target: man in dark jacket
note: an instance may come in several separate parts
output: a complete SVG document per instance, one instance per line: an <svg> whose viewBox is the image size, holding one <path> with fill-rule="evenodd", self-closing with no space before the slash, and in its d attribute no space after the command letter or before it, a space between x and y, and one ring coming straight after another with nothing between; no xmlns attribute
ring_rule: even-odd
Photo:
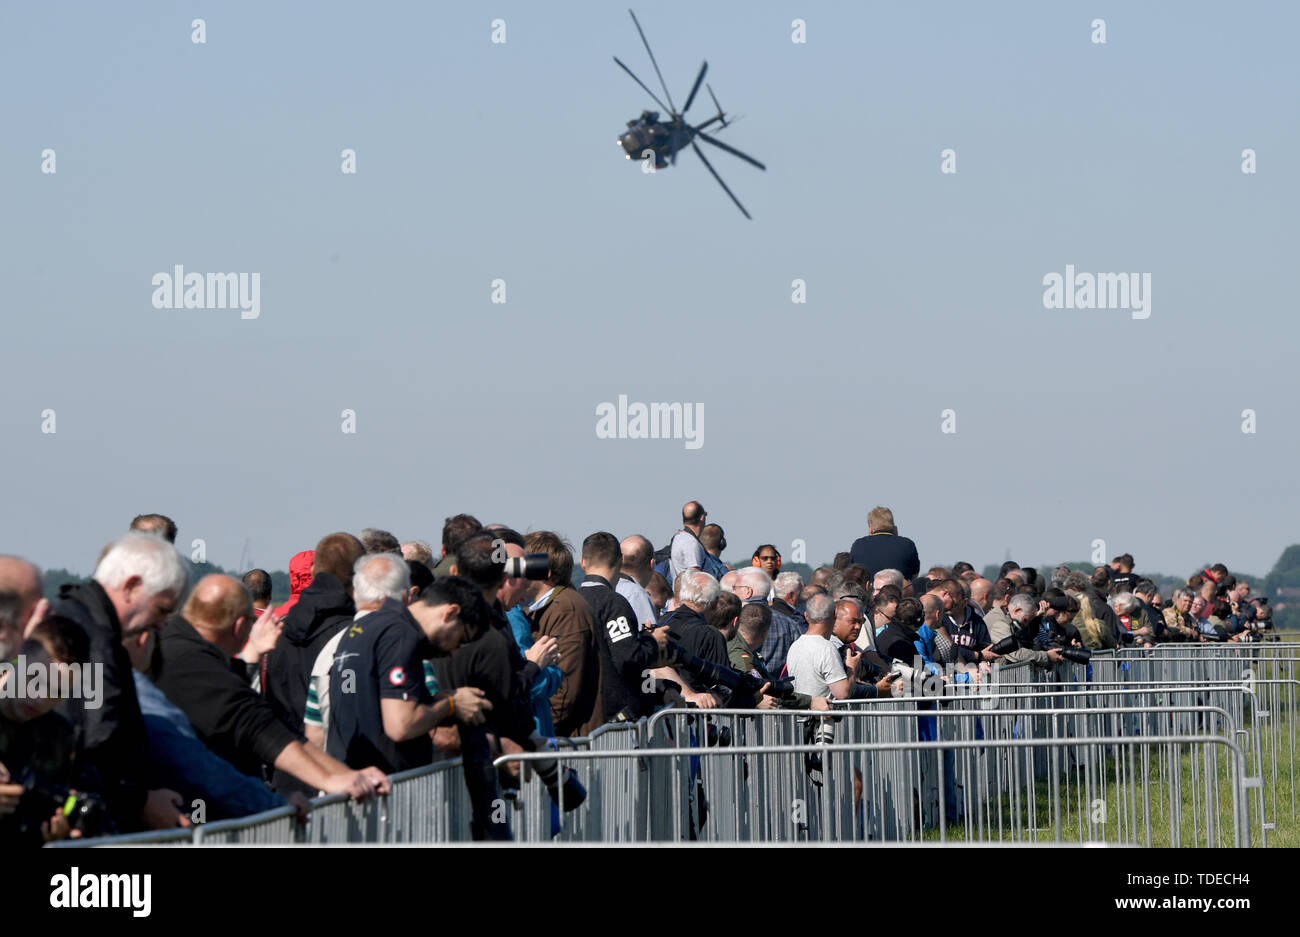
<svg viewBox="0 0 1300 937"><path fill-rule="evenodd" d="M187 715L199 739L215 753L247 775L260 777L263 765L273 765L279 772L293 777L313 792L346 793L360 800L388 789L387 777L373 766L353 771L286 727L271 706L251 689L243 661L234 656L244 644L254 626L251 595L238 579L214 573L200 580L180 614L171 618L161 632L154 685Z"/></svg>
<svg viewBox="0 0 1300 937"><path fill-rule="evenodd" d="M850 551L850 563L863 565L873 574L885 569L898 569L908 581L916 578L920 570L919 556L913 540L898 535L891 509L877 506L868 515L869 534L854 541Z"/></svg>
<svg viewBox="0 0 1300 937"><path fill-rule="evenodd" d="M585 574L579 592L590 609L595 626L602 674L602 711L585 730L586 735L599 724L618 720L634 721L652 711L657 697L648 676L663 658L667 644L667 627L660 627L648 634L640 631L635 613L627 600L612 588L611 583L618 578L622 559L620 542L611 533L600 531L584 539L580 564Z"/></svg>
<svg viewBox="0 0 1300 937"><path fill-rule="evenodd" d="M262 658L262 693L271 704L287 730L296 737L303 734L303 718L312 669L321 648L353 620L356 611L351 592L351 580L354 564L364 553L364 548L357 538L347 533L333 533L323 538L315 548L312 583L301 593L298 601L285 619L285 626L276 650ZM281 794L295 790L313 793L277 772L272 779L272 786Z"/></svg>
<svg viewBox="0 0 1300 937"><path fill-rule="evenodd" d="M482 604L476 621L463 596L474 592L457 578L447 577L428 586L421 602L410 610L399 601L388 597L379 608L344 631L336 655L358 675L352 688L335 679L329 684L332 699L328 747L333 756L350 765L374 764L391 773L432 763L435 751L429 732L457 717L463 722L481 722L490 706L481 690L466 688L433 697L426 685L423 661L432 657L445 657L468 638L476 637L487 625L486 607Z"/></svg>
<svg viewBox="0 0 1300 937"><path fill-rule="evenodd" d="M555 638L543 633L524 655L515 642L502 599L512 604L521 600L528 587L514 578L505 579L506 543L519 537L512 531L495 530L472 534L457 545L457 567L465 577L443 577L437 583L462 585L475 591L461 600L462 614L484 622L484 627L449 658L434 662L441 690L472 688L481 690L489 709L484 726L459 725L463 766L471 802L471 834L473 839L509 839L508 829L494 806L498 788L489 732L505 753L536 752L546 744L536 735L530 695L542 667L561 665L561 649ZM561 778L558 763L545 759L531 764L554 799L559 799L561 786L566 811L577 808L586 796L570 770Z"/></svg>
<svg viewBox="0 0 1300 937"><path fill-rule="evenodd" d="M136 691L131 661L122 641L158 627L175 607L186 586L187 575L174 548L161 537L132 531L115 541L101 558L91 582L63 587L54 612L77 623L87 635L91 664L102 665L102 705L91 710L84 707L82 700L66 700L58 707L62 715L81 729L85 765L97 772L109 810L120 832L189 824L180 811L180 795L168 790L146 791L138 780L150 757L144 721Z"/></svg>
<svg viewBox="0 0 1300 937"><path fill-rule="evenodd" d="M690 653L706 661L725 667L730 667L726 641L721 632L709 622L707 616L719 597L720 589L718 583L706 573L688 570L682 574L683 581L678 590L681 604L660 623L668 628L668 638L677 642ZM697 692L708 690L710 685L679 665L676 669L691 685L687 689Z"/></svg>
<svg viewBox="0 0 1300 937"><path fill-rule="evenodd" d="M950 640L957 649L961 661L968 664L975 664L996 659L997 655L990 650L992 639L982 616L966 595L959 581L950 578L939 581L930 591L942 601L945 609L941 621L945 624Z"/></svg>

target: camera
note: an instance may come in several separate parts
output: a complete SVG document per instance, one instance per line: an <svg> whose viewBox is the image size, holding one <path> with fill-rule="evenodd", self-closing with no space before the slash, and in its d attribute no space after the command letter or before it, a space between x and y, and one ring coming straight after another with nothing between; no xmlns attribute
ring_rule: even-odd
<svg viewBox="0 0 1300 937"><path fill-rule="evenodd" d="M890 673L897 679L901 678L910 683L915 681L917 677L917 671L912 667L898 660L894 660L891 665L890 669Z"/></svg>
<svg viewBox="0 0 1300 937"><path fill-rule="evenodd" d="M72 829L80 831L84 838L114 835L117 831L103 799L97 794L73 790L41 778L29 767L20 775L18 782L24 789L22 815L18 825L21 831L36 830L56 812L66 815Z"/></svg>
<svg viewBox="0 0 1300 937"><path fill-rule="evenodd" d="M1000 655L1005 655L1014 652L1020 648L1019 641L1015 635L1010 635L994 643L990 648L991 652Z"/></svg>
<svg viewBox="0 0 1300 937"><path fill-rule="evenodd" d="M519 557L508 557L505 561L504 575L508 578L523 578L533 581L540 581L545 579L550 575L549 556L545 553L534 553Z"/></svg>
<svg viewBox="0 0 1300 937"><path fill-rule="evenodd" d="M687 670L703 684L712 687L725 688L729 694L756 697L767 680L749 673L742 673L727 667L699 658L676 641L670 640L668 644L668 653L670 662ZM775 692L778 682L788 686L789 694L793 693L793 681L785 681L773 681L773 695L779 695Z"/></svg>

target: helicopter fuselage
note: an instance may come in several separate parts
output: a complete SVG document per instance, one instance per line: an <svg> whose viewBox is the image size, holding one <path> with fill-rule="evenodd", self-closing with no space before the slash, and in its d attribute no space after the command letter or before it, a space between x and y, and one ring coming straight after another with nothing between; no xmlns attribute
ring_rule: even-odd
<svg viewBox="0 0 1300 937"><path fill-rule="evenodd" d="M689 146L694 137L695 131L711 124L720 119L717 115L692 128L683 122L661 121L657 112L644 111L638 119L627 122L627 128L616 140L628 160L645 160L653 153L656 170L668 167L675 135L678 152Z"/></svg>

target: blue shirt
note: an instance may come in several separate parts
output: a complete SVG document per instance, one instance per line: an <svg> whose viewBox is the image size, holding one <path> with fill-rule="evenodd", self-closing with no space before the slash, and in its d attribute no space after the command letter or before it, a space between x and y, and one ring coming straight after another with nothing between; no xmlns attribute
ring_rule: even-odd
<svg viewBox="0 0 1300 937"><path fill-rule="evenodd" d="M134 683L148 738L153 783L157 786L173 789L182 795L187 809L191 809L194 799L204 800L207 821L241 817L284 806L285 800L272 792L259 780L244 774L209 749L197 736L186 714L176 706L143 674L133 670Z"/></svg>
<svg viewBox="0 0 1300 937"><path fill-rule="evenodd" d="M535 725L539 734L546 738L554 737L554 724L549 699L559 688L563 679L563 671L555 666L548 666L541 669L530 691L530 701L533 709ZM506 614L517 644L522 652L531 648L534 642L532 636L532 624L522 603L510 609Z"/></svg>

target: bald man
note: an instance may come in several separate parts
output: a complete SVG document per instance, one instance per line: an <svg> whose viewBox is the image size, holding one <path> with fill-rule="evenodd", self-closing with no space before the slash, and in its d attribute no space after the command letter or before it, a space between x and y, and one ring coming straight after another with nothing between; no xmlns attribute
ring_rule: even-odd
<svg viewBox="0 0 1300 937"><path fill-rule="evenodd" d="M708 554L699 537L708 514L699 502L691 501L684 505L682 511L682 528L674 536L670 545L670 559L667 578L675 585L677 577L684 571L705 569Z"/></svg>
<svg viewBox="0 0 1300 937"><path fill-rule="evenodd" d="M653 573L653 547L650 541L642 535L631 535L620 542L621 566L614 590L629 602L637 616L639 627L652 630L658 622L653 602L646 589Z"/></svg>
<svg viewBox="0 0 1300 937"><path fill-rule="evenodd" d="M978 608L981 613L987 613L990 609L990 600L993 584L989 579L978 577L970 581L970 599Z"/></svg>
<svg viewBox="0 0 1300 937"><path fill-rule="evenodd" d="M250 687L245 659L234 658L248 643L256 644L279 623L271 609L254 621L251 596L241 582L229 576L212 573L198 582L180 614L170 619L159 634L160 671L154 683L189 718L200 740L246 775L260 776L262 765L271 765L312 788L329 793L347 793L357 800L388 791L387 776L373 767L351 770L286 727L269 704ZM256 632L259 641L247 641Z"/></svg>
<svg viewBox="0 0 1300 937"><path fill-rule="evenodd" d="M40 573L36 566L18 557L12 556L0 556L0 593L11 593L17 602L9 616L0 612L0 661L7 661L17 653L26 637L48 614L49 602L43 598Z"/></svg>

